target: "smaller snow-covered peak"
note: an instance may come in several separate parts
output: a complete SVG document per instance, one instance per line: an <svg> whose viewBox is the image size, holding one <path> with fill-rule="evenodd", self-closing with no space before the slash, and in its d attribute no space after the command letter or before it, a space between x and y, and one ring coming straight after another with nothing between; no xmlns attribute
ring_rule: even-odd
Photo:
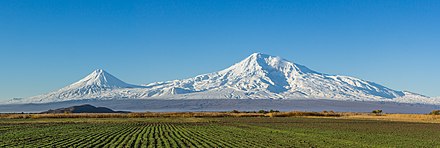
<svg viewBox="0 0 440 148"><path fill-rule="evenodd" d="M106 73L108 73L102 69L97 69L93 71L92 74L98 75Z"/></svg>
<svg viewBox="0 0 440 148"><path fill-rule="evenodd" d="M84 99L97 98L104 98L108 95L113 94L112 91L124 90L125 89L144 88L145 87L129 84L124 82L107 72L101 69L97 69L82 79L74 83L56 91L41 95L32 97L22 101L10 101L13 102L41 102L39 103L46 102L54 102L63 101Z"/></svg>
<svg viewBox="0 0 440 148"><path fill-rule="evenodd" d="M79 88L93 86L93 87L106 88L127 88L138 87L135 85L128 84L120 80L114 76L107 72L101 69L97 69L92 72L92 73L88 75L84 78L77 82L65 88L66 89Z"/></svg>
<svg viewBox="0 0 440 148"><path fill-rule="evenodd" d="M81 80L92 82L100 82L104 81L105 82L107 78L107 76L113 77L112 75L101 69L97 69L95 70L83 79Z"/></svg>

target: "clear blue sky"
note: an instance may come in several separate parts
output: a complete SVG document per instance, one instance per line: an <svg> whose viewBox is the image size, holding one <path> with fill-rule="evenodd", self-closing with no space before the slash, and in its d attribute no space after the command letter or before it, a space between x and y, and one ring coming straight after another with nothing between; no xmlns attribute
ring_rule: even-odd
<svg viewBox="0 0 440 148"><path fill-rule="evenodd" d="M141 84L152 82L186 78L223 69L243 59L255 51L279 56L323 73L349 75L376 82L397 90L408 90L431 96L440 96L440 1L407 0L355 0L349 1L327 0L276 0L272 1L244 0L177 0L173 1L161 0L142 1L84 0L37 0L31 1L1 0L0 8L0 98L27 97L55 90L78 80L98 68L102 68L128 83Z"/></svg>

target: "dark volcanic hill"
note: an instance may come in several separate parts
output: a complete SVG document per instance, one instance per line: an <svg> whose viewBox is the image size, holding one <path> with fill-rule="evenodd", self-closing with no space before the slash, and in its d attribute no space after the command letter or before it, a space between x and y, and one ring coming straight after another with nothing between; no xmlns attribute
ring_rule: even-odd
<svg viewBox="0 0 440 148"><path fill-rule="evenodd" d="M128 113L130 112L122 111L115 111L111 109L104 107L97 107L87 104L83 105L75 106L65 108L61 108L53 110L49 110L41 113Z"/></svg>

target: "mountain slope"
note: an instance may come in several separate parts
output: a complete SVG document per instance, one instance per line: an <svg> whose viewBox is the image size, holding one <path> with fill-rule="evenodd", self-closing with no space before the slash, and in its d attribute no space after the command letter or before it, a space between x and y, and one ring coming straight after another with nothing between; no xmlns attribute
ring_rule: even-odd
<svg viewBox="0 0 440 148"><path fill-rule="evenodd" d="M118 79L102 70L97 70L83 79L73 84L52 93L24 99L11 101L20 103L29 102L37 103L87 99L321 99L342 100L365 101L387 101L411 103L419 103L440 104L439 100L409 92L397 91L375 83L348 76L332 75L317 72L306 67L286 60L279 57L258 53L254 53L242 61L230 67L220 71L212 73L200 75L193 78L163 82L158 82L147 84L140 86L128 84Z"/></svg>
<svg viewBox="0 0 440 148"><path fill-rule="evenodd" d="M87 76L79 81L62 89L63 90L79 89L78 88L84 89L83 91L87 92L91 92L95 91L92 89L98 89L119 88L128 88L139 87L139 86L128 84L120 80L112 75L101 69L97 69Z"/></svg>
<svg viewBox="0 0 440 148"><path fill-rule="evenodd" d="M66 113L128 113L130 112L122 111L115 111L111 109L104 107L96 107L88 104L84 104L84 105L73 106L65 108L60 108L52 110L50 110L42 112L40 113L47 114Z"/></svg>
<svg viewBox="0 0 440 148"><path fill-rule="evenodd" d="M440 98L430 98L430 97L415 93L407 91L403 91L403 93L406 95L399 97L395 98L394 100L395 102L406 103L414 103L431 104L440 104Z"/></svg>
<svg viewBox="0 0 440 148"><path fill-rule="evenodd" d="M322 74L312 70L304 66L290 62L281 58L259 53L255 53L244 60L224 70L218 72L196 76L195 78L148 84L144 86L152 88L145 92L155 94L150 96L164 96L169 97L168 94L157 94L155 90L165 90L169 89L182 90L181 92L199 93L205 98L213 98L217 99L228 98L246 98L257 99L278 98L282 99L299 98L330 98L353 99L375 100L396 98L404 95L403 92L393 90L377 84L352 77ZM189 96L197 98L196 94L190 94ZM171 95L182 94L189 94L187 93L174 93ZM225 94L218 95L222 90ZM214 93L211 97L208 93Z"/></svg>
<svg viewBox="0 0 440 148"><path fill-rule="evenodd" d="M142 86L139 86L125 83L112 75L101 69L97 69L88 75L84 78L76 82L57 91L46 94L41 95L19 100L19 102L33 103L36 102L55 102L73 100L96 98L113 97L108 95L106 92L119 89L130 88L142 88Z"/></svg>

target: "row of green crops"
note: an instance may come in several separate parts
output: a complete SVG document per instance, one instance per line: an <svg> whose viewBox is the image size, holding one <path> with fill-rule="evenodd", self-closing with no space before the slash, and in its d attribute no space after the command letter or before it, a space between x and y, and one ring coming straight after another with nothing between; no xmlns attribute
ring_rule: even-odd
<svg viewBox="0 0 440 148"><path fill-rule="evenodd" d="M195 119L162 119L158 118L156 122L154 119L137 120L117 119L106 119L104 123L101 119L89 119L85 122L73 122L71 118L66 122L60 122L60 118L52 122L48 120L29 119L23 120L4 120L0 122L0 147L434 147L440 145L440 125L436 124L354 120L343 120L323 118L318 119L304 118L220 118L203 120Z"/></svg>
<svg viewBox="0 0 440 148"><path fill-rule="evenodd" d="M193 127L198 125L187 123L80 123L74 124L30 124L8 125L2 126L2 131L0 147L88 147L248 147L233 141L223 141L211 136L205 136L210 135L209 130L201 131L196 131Z"/></svg>

